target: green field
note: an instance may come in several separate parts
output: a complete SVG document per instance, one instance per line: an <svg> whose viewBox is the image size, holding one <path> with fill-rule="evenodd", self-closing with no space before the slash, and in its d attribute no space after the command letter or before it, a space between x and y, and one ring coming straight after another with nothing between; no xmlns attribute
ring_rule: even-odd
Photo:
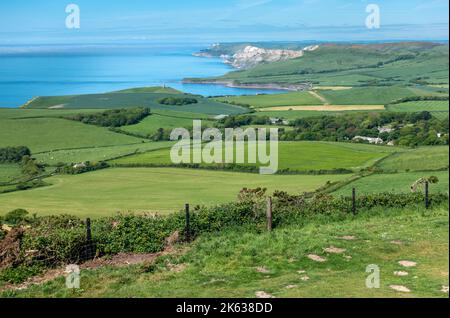
<svg viewBox="0 0 450 318"><path fill-rule="evenodd" d="M154 211L166 213L181 210L186 202L194 205L213 205L226 202L234 201L242 188L268 187L269 191L284 190L293 193L301 193L307 191L312 191L324 185L328 181L337 181L345 179L349 175L305 176L301 175L285 176L274 175L266 176L255 174L194 170L171 168L114 168L74 176L60 175L45 179L51 186L36 189L5 194L0 195L0 214L4 214L17 208L24 208L30 212L42 215L48 215L65 213L88 217L95 217L111 215L117 212L139 212Z"/></svg>
<svg viewBox="0 0 450 318"><path fill-rule="evenodd" d="M170 97L180 97L180 93L171 93L147 92L149 88L138 88L126 91L101 94L76 95L66 96L57 96L39 97L33 100L26 105L26 109L106 109L117 108L140 107L148 107L154 110L167 110L194 113L200 113L210 115L217 115L224 114L228 115L248 112L247 108L225 104L208 99L201 96L185 94L187 96L195 97L199 103L189 105L179 106L162 105L157 101L163 98Z"/></svg>
<svg viewBox="0 0 450 318"><path fill-rule="evenodd" d="M358 170L373 164L378 160L397 150L397 148L345 143L309 142L279 142L279 169L289 169L295 171L322 170L329 170L342 168ZM111 163L128 165L131 164L171 164L170 151L166 149L122 158L114 161ZM250 150L255 151L254 143ZM246 147L246 155L248 151L248 147ZM192 158L193 152L190 153ZM237 147L234 147L235 152Z"/></svg>
<svg viewBox="0 0 450 318"><path fill-rule="evenodd" d="M146 142L144 143L139 143L127 145L123 145L100 147L96 147L75 149L52 151L35 154L34 156L39 162L51 165L55 165L59 163L76 163L88 161L104 161L132 154L145 152L158 149L169 148L174 142Z"/></svg>
<svg viewBox="0 0 450 318"><path fill-rule="evenodd" d="M8 183L20 177L21 175L21 170L18 164L0 164L0 184L4 183Z"/></svg>
<svg viewBox="0 0 450 318"><path fill-rule="evenodd" d="M349 196L352 192L352 188L356 188L358 193L364 193L364 194L381 192L402 193L407 193L411 191L411 186L414 182L423 177L436 176L439 178L439 184L430 184L430 191L435 193L440 192L445 193L449 193L449 175L448 171L436 171L434 172L412 172L404 173L382 174L376 174L362 178L347 185L335 192L334 194L338 195Z"/></svg>
<svg viewBox="0 0 450 318"><path fill-rule="evenodd" d="M319 117L324 116L336 116L344 114L359 112L367 112L367 110L355 111L342 111L338 112L326 111L303 111L299 110L273 111L268 111L264 110L263 112L257 112L249 114L251 116L265 116L269 117L282 118L288 120L293 120L301 118ZM383 110L372 110L369 112L378 112Z"/></svg>
<svg viewBox="0 0 450 318"><path fill-rule="evenodd" d="M166 130L171 130L177 128L189 128L193 126L193 120L198 119L202 119L202 126L206 127L208 126L212 126L213 121L209 120L207 115L203 114L187 113L183 112L158 110L154 112L153 111L152 115L147 117L139 123L135 125L125 126L121 127L121 130L132 133L142 135L146 135L154 133L160 128L164 128Z"/></svg>
<svg viewBox="0 0 450 318"><path fill-rule="evenodd" d="M30 148L33 153L52 151L62 149L85 148L141 143L142 139L112 132L105 128L88 125L78 122L57 118L31 118L29 119L0 119L0 147L13 146L26 146Z"/></svg>
<svg viewBox="0 0 450 318"><path fill-rule="evenodd" d="M397 104L388 105L386 109L390 111L405 112L418 112L422 111L435 112L447 112L448 116L449 108L449 101L416 101L412 102L408 102Z"/></svg>
<svg viewBox="0 0 450 318"><path fill-rule="evenodd" d="M421 171L426 170L448 169L449 163L449 146L434 146L432 147L423 147L416 149L410 150L400 153L393 154L380 162L377 166L387 172Z"/></svg>
<svg viewBox="0 0 450 318"><path fill-rule="evenodd" d="M105 109L52 109L34 109L12 108L0 108L0 120L9 119L18 119L41 118L58 118L66 116L69 116L81 113L90 113L101 112Z"/></svg>
<svg viewBox="0 0 450 318"><path fill-rule="evenodd" d="M419 78L426 85L438 84L442 87L429 87L433 89L445 89L442 85L448 84L448 45L437 45L425 42L417 43L403 43L363 45L322 45L318 50L311 52L306 52L304 56L296 59L272 63L264 63L250 69L231 72L223 76L216 78L201 79L193 80L200 82L204 80L208 81L217 80L222 81L226 80L244 84L286 84L313 83L317 86L353 86L406 85L415 84Z"/></svg>
<svg viewBox="0 0 450 318"><path fill-rule="evenodd" d="M389 86L387 87L370 87L354 88L347 90L322 90L318 93L325 98L331 105L384 105L399 99L407 97L420 96L424 96L435 95L427 90L421 90L421 89L396 86Z"/></svg>
<svg viewBox="0 0 450 318"><path fill-rule="evenodd" d="M423 209L397 210L392 209L372 211L358 217L332 222L311 221L303 226L289 226L277 229L272 233L257 233L238 229L202 236L187 248L159 258L150 265L138 265L121 268L107 267L82 271L81 289L74 292L66 288L64 277L24 290L3 292L3 297L39 297L114 298L118 297L131 298L185 297L192 298L255 298L257 292L263 292L278 298L386 298L425 297L448 298L448 294L441 291L448 283L449 252L448 237L448 206L430 212ZM366 269L369 264L377 264L380 269L380 288L367 288L365 283L368 276ZM346 249L344 254L326 254L323 249L331 246ZM325 257L327 261L323 263L316 263L305 257L312 253ZM397 263L403 260L415 261L418 266L406 269ZM411 293L403 293L392 290L391 285L400 285L409 288ZM397 271L407 271L408 275L402 278L393 274ZM347 235L355 236L355 240L347 241L338 238ZM258 272L258 268L265 269L264 273ZM402 244L393 244L394 239Z"/></svg>
<svg viewBox="0 0 450 318"><path fill-rule="evenodd" d="M292 106L315 105L321 105L322 101L312 95L308 92L293 92L289 93L268 95L244 96L231 96L216 98L214 100L225 102L231 102L250 105L255 108L260 108L276 106Z"/></svg>

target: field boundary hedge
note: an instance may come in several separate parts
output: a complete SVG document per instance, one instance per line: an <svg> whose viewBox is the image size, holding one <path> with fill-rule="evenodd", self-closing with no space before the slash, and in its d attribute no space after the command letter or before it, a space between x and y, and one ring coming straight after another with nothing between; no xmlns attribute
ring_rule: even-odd
<svg viewBox="0 0 450 318"><path fill-rule="evenodd" d="M57 216L35 217L26 221L8 233L1 233L0 237L6 237L0 241L1 246L11 239L10 235L16 235L17 230L23 232L12 244L2 248L13 250L6 253L0 253L0 278L2 270L30 268L50 268L66 264L83 262L82 256L89 241L86 234L86 222L77 217L64 215ZM124 214L92 220L92 240L96 256L114 255L120 253L157 253L165 248L167 239L175 234L183 240L185 236L185 213L180 211L167 216L151 214L140 215ZM238 202L208 207L194 207L190 217L190 237L194 238L206 233L219 232L231 227L244 227L253 231L265 231L266 226L265 203L265 196L242 199ZM332 219L348 217L352 212L352 197L337 197L321 194L309 199L305 196L291 196L283 192L275 192L273 202L274 211L272 224L275 228L284 225L303 225L308 218L322 216ZM423 204L425 199L423 193L396 194L386 193L362 195L355 200L358 211L365 211L377 208L413 208ZM430 194L430 201L434 207L448 202L448 194ZM265 193L265 189L261 192L247 192L250 193Z"/></svg>

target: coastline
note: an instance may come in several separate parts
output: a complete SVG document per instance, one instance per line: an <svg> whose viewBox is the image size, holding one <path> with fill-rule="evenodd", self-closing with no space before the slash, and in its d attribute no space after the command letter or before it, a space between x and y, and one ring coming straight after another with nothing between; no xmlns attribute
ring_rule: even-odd
<svg viewBox="0 0 450 318"><path fill-rule="evenodd" d="M199 84L220 85L232 88L253 89L259 89L263 90L265 89L269 90L292 91L306 91L312 89L312 84L308 83L298 84L283 84L279 83L259 84L254 83L246 84L231 80L218 80L204 79L206 80L198 79L183 79L182 84Z"/></svg>

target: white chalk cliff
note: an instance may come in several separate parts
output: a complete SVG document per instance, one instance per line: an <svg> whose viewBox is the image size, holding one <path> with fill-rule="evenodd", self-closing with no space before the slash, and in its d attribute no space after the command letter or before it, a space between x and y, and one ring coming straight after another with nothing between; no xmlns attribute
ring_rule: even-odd
<svg viewBox="0 0 450 318"><path fill-rule="evenodd" d="M226 63L231 65L236 68L240 69L244 69L253 67L261 63L282 61L302 57L305 51L313 51L320 47L316 45L307 47L301 50L293 50L271 49L266 49L253 46L247 46L233 55L232 56L224 55L222 57Z"/></svg>

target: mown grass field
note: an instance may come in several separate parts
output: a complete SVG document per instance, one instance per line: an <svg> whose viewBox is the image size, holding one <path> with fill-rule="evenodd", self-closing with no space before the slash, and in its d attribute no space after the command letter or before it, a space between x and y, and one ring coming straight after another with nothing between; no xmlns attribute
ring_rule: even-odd
<svg viewBox="0 0 450 318"><path fill-rule="evenodd" d="M326 111L304 110L290 110L276 111L267 109L262 112L259 111L248 115L253 116L266 116L270 117L283 118L287 120L294 120L300 118L318 117L323 116L336 116L348 113L363 112L367 111L349 111L341 112L343 111L336 112ZM369 112L377 112L380 110L372 110Z"/></svg>
<svg viewBox="0 0 450 318"><path fill-rule="evenodd" d="M434 171L430 172L409 172L386 174L376 174L359 179L341 188L332 194L347 196L351 195L352 191L352 188L357 188L357 193L366 194L382 192L401 193L406 193L411 192L411 185L420 178L434 176L439 177L439 183L430 185L430 192L435 193L440 192L445 193L449 192L449 171Z"/></svg>
<svg viewBox="0 0 450 318"><path fill-rule="evenodd" d="M429 211L414 208L406 210L382 209L361 214L357 217L338 221L312 220L302 227L292 226L277 229L272 233L258 234L250 231L234 230L202 236L191 245L183 248L178 252L158 259L151 265L141 265L118 268L110 267L81 271L81 288L75 292L66 289L64 277L26 290L3 292L2 297L81 297L85 298L100 297L182 297L229 298L233 297L254 298L259 291L278 298L324 297L351 298L431 297L448 298L448 293L442 292L443 286L448 286L449 249L448 240L448 206ZM370 289L366 287L366 267L372 263L380 268L380 289ZM346 249L343 254L330 254L323 251L330 246ZM316 263L306 257L313 253L326 258L326 262ZM398 264L404 260L416 262L417 267L405 268ZM391 285L405 286L411 292L405 293L392 290ZM406 271L409 275L402 277L394 275L395 271ZM347 241L339 237L353 235L355 240Z"/></svg>
<svg viewBox="0 0 450 318"><path fill-rule="evenodd" d="M60 163L78 163L88 161L104 161L132 154L145 152L165 148L169 148L174 142L147 142L143 143L138 143L126 145L109 146L63 150L45 152L34 155L34 156L39 162L54 166Z"/></svg>
<svg viewBox="0 0 450 318"><path fill-rule="evenodd" d="M6 183L10 182L15 179L19 178L21 175L21 170L19 165L15 164L0 164L0 184L2 183Z"/></svg>
<svg viewBox="0 0 450 318"><path fill-rule="evenodd" d="M122 92L115 92L100 94L77 95L67 96L60 96L38 97L26 105L27 109L98 109L103 109L135 107L148 107L154 110L167 110L214 115L226 114L227 115L244 113L248 110L242 107L220 103L197 95L188 95L196 98L199 103L181 106L161 105L158 100L168 97L180 97L180 93L172 93L146 92L147 88L143 88L144 92L140 89Z"/></svg>
<svg viewBox="0 0 450 318"><path fill-rule="evenodd" d="M449 112L449 101L416 101L412 102L408 102L397 104L388 105L386 109L390 111L405 112L419 112L423 111L434 112Z"/></svg>
<svg viewBox="0 0 450 318"><path fill-rule="evenodd" d="M409 87L391 86L385 87L366 87L354 88L347 90L323 90L318 93L325 98L330 105L384 105L394 101L405 97L420 96L428 96L432 94L426 90L407 88Z"/></svg>
<svg viewBox="0 0 450 318"><path fill-rule="evenodd" d="M432 147L421 147L417 149L414 149L391 155L377 164L377 166L387 172L395 172L416 171L429 170L448 169L449 163L449 146L434 146Z"/></svg>
<svg viewBox="0 0 450 318"><path fill-rule="evenodd" d="M284 190L293 193L301 193L307 191L312 191L326 184L327 181L337 181L345 179L348 175L305 176L301 175L283 176L275 175L265 176L256 174L195 170L172 168L113 168L74 176L60 175L45 179L52 186L0 195L0 214L4 214L17 208L24 208L30 212L42 215L48 215L65 213L87 217L95 217L111 215L117 212L142 212L149 211L166 213L181 210L186 202L194 205L213 205L226 202L234 201L242 188L267 187L269 191Z"/></svg>
<svg viewBox="0 0 450 318"><path fill-rule="evenodd" d="M156 132L160 128L170 131L176 128L189 128L193 126L193 120L198 119L202 120L202 126L205 127L212 126L213 122L209 119L207 115L203 114L188 113L175 111L168 111L158 110L154 112L153 111L152 115L147 117L139 123L135 125L125 126L121 127L121 130L132 133L142 135L148 135Z"/></svg>
<svg viewBox="0 0 450 318"><path fill-rule="evenodd" d="M71 149L75 148L120 145L141 143L142 139L112 132L105 128L88 125L78 122L57 118L32 118L28 119L0 119L0 147L15 146L26 146L30 148L33 153L64 149Z"/></svg>
<svg viewBox="0 0 450 318"><path fill-rule="evenodd" d="M293 92L289 93L269 95L245 96L230 96L226 97L214 98L214 100L225 102L232 102L250 105L255 108L260 108L278 106L290 106L313 105L320 105L322 104L321 100L312 95L308 92Z"/></svg>
<svg viewBox="0 0 450 318"><path fill-rule="evenodd" d="M389 147L344 143L312 142L279 142L279 169L289 169L295 171L324 170L341 169L352 169L357 170L372 165L378 160L397 150L402 151L402 149ZM172 163L170 156L170 149L164 149L126 157L111 162L114 164L124 165L139 164L159 164L166 165ZM250 146L250 152L256 153L256 144L247 145L245 149L246 161ZM236 158L237 145L234 148L234 158ZM223 160L224 158L225 148L223 148ZM191 151L191 159L195 152ZM260 164L255 165L260 166Z"/></svg>

